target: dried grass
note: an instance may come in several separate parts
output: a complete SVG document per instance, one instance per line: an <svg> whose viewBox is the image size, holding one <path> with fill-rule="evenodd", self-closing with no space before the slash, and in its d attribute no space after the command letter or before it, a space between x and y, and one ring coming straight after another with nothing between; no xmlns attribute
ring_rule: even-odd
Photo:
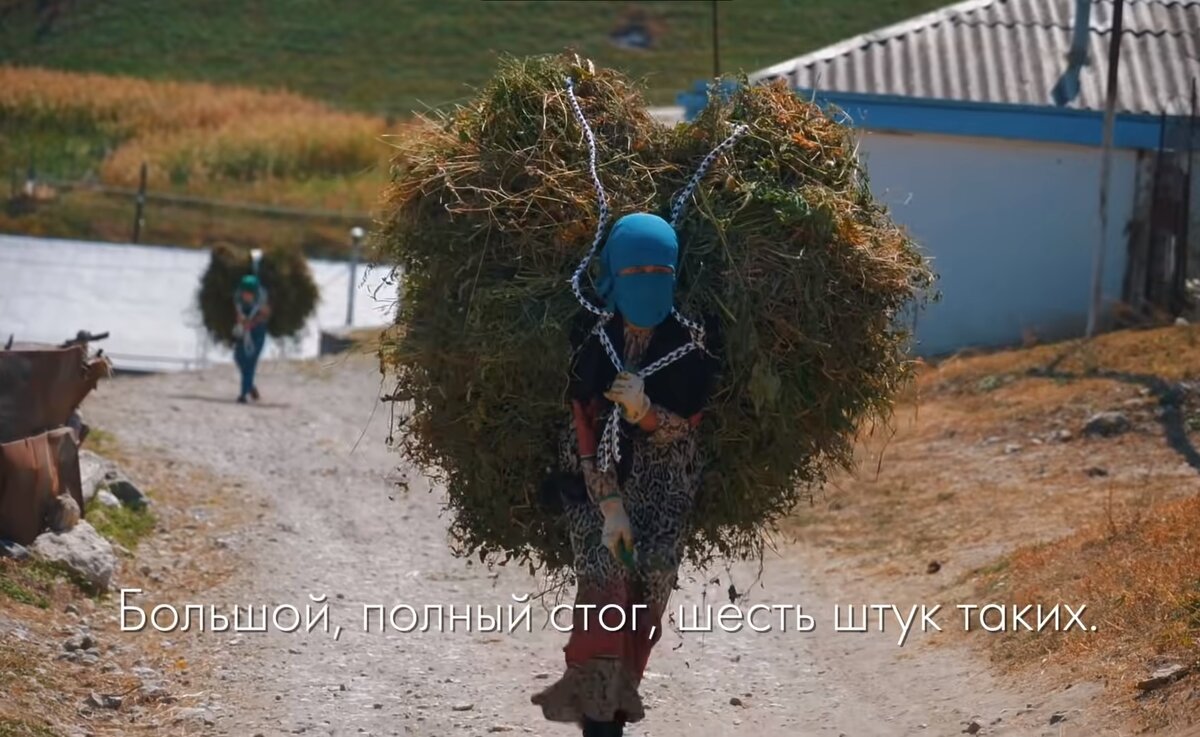
<svg viewBox="0 0 1200 737"><path fill-rule="evenodd" d="M267 292L270 309L268 332L272 337L290 337L302 330L310 316L315 312L319 298L319 291L304 256L297 249L277 248L265 251L259 269L260 282ZM204 326L214 340L230 345L235 341L233 330L236 323L235 292L242 277L253 272L249 251L222 244L213 249L209 266L202 277L198 298Z"/></svg>
<svg viewBox="0 0 1200 737"><path fill-rule="evenodd" d="M316 176L354 175L379 163L387 149L378 142L386 127L381 118L337 111L329 106L288 92L266 92L244 88L197 83L161 82L133 78L0 66L0 116L10 128L47 128L78 133L91 131L117 144L100 165L101 181L116 186L137 187L142 162L149 164L149 187L160 189L169 186L202 189L214 183L304 179Z"/></svg>
<svg viewBox="0 0 1200 737"><path fill-rule="evenodd" d="M581 106L595 131L603 180L615 214L665 211L701 159L742 122L751 132L710 172L681 225L680 307L690 315L710 315L722 325L723 374L703 427L708 465L687 551L691 560L752 555L761 548L761 534L832 467L851 463L855 430L868 418L887 418L894 397L912 376L901 313L920 299L933 277L918 250L871 196L851 131L782 86L744 87L728 101L716 99L696 122L667 130L650 120L637 88L614 71L590 71L562 57L506 61L474 101L400 144L387 197L388 217L381 240L384 257L404 268L399 337L382 347L383 363L396 375L398 398L414 403L399 443L418 466L444 479L455 514L453 532L463 553L542 561L553 569L569 560L563 531L535 506L536 487L555 461L556 432L564 422L568 324L579 308L565 283L591 242L597 207L587 168L588 150L567 103L563 80L574 77Z"/></svg>

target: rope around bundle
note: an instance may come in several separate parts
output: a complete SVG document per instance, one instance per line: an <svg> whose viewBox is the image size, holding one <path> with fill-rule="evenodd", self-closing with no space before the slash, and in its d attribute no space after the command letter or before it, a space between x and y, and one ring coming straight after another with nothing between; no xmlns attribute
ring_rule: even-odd
<svg viewBox="0 0 1200 737"><path fill-rule="evenodd" d="M601 244L610 214L607 196L598 174L596 141L592 130L583 113L575 94L573 80L569 77L565 79L568 101L588 143L590 176L597 195L599 215L596 231L591 246L572 275L570 283L574 295L582 307L599 318L592 332L597 336L616 370L623 373L626 369L605 329L615 313L591 303L582 292L580 282ZM737 141L749 131L749 127L743 124L737 126L731 134L705 157L686 185L673 201L670 225L676 229L687 202L711 166L719 156L732 148ZM676 309L672 308L671 315L690 332L691 341L635 372L643 379L664 368L694 350L705 350L705 332L702 325L685 317ZM618 407L614 405L606 422L597 451L598 468L606 472L612 463L620 463L620 413Z"/></svg>

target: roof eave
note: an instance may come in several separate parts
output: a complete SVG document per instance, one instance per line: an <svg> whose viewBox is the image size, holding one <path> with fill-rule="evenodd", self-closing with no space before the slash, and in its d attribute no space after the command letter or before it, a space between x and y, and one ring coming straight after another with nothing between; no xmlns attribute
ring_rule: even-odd
<svg viewBox="0 0 1200 737"><path fill-rule="evenodd" d="M797 93L824 106L834 105L846 114L855 127L871 131L937 134L1062 143L1096 147L1102 145L1103 113L1099 111L1061 107L909 97L890 95L820 91L799 89ZM1163 120L1172 116L1125 112L1116 114L1113 145L1118 148L1152 149L1158 146Z"/></svg>

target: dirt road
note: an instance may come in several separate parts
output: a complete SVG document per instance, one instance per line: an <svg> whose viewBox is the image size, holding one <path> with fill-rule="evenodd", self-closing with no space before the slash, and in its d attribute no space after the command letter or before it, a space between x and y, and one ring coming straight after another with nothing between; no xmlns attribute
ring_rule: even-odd
<svg viewBox="0 0 1200 737"><path fill-rule="evenodd" d="M324 593L331 602L329 621L344 628L339 640L322 633L146 633L145 637L169 637L214 663L215 733L227 735L485 735L491 733L570 735L574 729L543 722L528 696L559 675L564 635L546 626L536 608L533 632L363 632L363 605L429 604L494 607L511 603L511 595L536 592L542 583L524 571L471 564L449 554L439 491L416 477L407 496L394 488L399 458L385 447L389 410L375 401L381 385L374 363L364 358L346 358L322 365L308 363L266 364L261 371L262 405L241 407L231 401L236 385L233 369L115 380L88 402L88 420L115 434L123 448L154 450L204 466L230 483L228 504L246 505L261 516L218 541L237 550L245 561L239 573L215 590L199 591L185 604L303 606ZM1119 735L1088 722L1095 689L1084 685L1049 695L1033 684L1001 684L987 665L944 634L915 635L900 649L894 622L883 635L834 633L833 605L907 602L899 585L855 578L855 570L800 542L767 559L759 587L749 566L731 572L738 589L752 589L744 605L801 605L817 619L815 632L668 633L652 661L644 687L649 717L629 731L643 737L959 735L975 720L981 735ZM718 585L690 575L673 603L725 603L730 574L722 569ZM1056 712L1067 720L1050 726Z"/></svg>

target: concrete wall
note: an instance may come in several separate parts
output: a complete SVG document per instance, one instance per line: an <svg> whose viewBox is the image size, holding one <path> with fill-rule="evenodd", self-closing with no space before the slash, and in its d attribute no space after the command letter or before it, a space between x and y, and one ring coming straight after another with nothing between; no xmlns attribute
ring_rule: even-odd
<svg viewBox="0 0 1200 737"><path fill-rule="evenodd" d="M867 132L861 141L873 191L889 206L896 221L904 225L932 257L943 299L918 317L919 352L930 356L969 348L1018 344L1028 330L1042 339L1082 334L1086 323L1094 250L1100 234L1099 207L1100 150L1088 147L976 138ZM1108 304L1119 300L1127 256L1125 231L1134 207L1136 153L1119 149L1113 153L1104 291Z"/></svg>
<svg viewBox="0 0 1200 737"><path fill-rule="evenodd" d="M104 349L117 367L135 370L177 370L232 360L230 350L211 344L202 329L196 298L200 279L210 257L209 251L154 246L109 244L0 235L0 347L13 334L18 341L59 343L80 330L112 333L109 339L93 346ZM343 262L314 260L309 262L322 296L316 313L297 342L271 341L266 358L317 356L319 329L343 326L345 322L350 268ZM396 288L380 287L384 275L377 270L365 276L363 266L359 266L353 323L360 327L387 324Z"/></svg>

